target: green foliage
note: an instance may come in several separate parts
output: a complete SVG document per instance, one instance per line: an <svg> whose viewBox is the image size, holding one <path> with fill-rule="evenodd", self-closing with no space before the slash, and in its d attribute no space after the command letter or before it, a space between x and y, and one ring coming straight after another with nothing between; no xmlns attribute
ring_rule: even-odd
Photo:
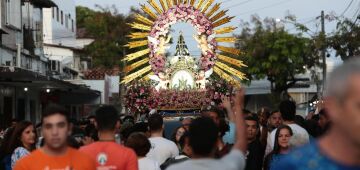
<svg viewBox="0 0 360 170"><path fill-rule="evenodd" d="M134 9L132 11L129 15L124 15L119 13L114 6L110 8L104 8L100 6L97 6L98 10L97 11L84 7L78 6L76 7L77 17L77 26L78 30L85 30L82 36L89 38L93 38L94 42L86 47L85 50L86 55L92 57L92 59L94 66L112 67L116 65L122 65L121 58L127 53L131 52L127 48L123 47L129 40L126 36L131 29L127 23L132 22L133 18L132 16Z"/></svg>
<svg viewBox="0 0 360 170"><path fill-rule="evenodd" d="M296 34L292 34L288 32L282 27L278 25L274 19L270 19L268 18L262 21L259 17L253 16L251 23L242 23L242 31L240 35L238 35L239 42L237 46L242 52L241 57L249 67L244 70L250 79L258 79L267 78L272 84L272 92L279 94L285 92L296 82L295 75L303 73L305 68L309 68L315 65L317 60L318 55L314 52L316 48L312 39L304 37L301 33Z"/></svg>
<svg viewBox="0 0 360 170"><path fill-rule="evenodd" d="M359 56L360 56L360 25L356 24L352 21L348 19L344 19L344 20L338 22L336 31L332 34L334 35L330 37L328 41L328 46L332 48L336 51L336 56L340 56L342 60L346 60L352 57Z"/></svg>

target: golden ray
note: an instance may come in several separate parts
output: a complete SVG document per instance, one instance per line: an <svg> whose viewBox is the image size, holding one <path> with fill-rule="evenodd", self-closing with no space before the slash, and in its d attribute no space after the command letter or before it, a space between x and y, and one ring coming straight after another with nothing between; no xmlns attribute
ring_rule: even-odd
<svg viewBox="0 0 360 170"><path fill-rule="evenodd" d="M173 6L172 1L173 0L166 0L167 6L168 9L172 7Z"/></svg>
<svg viewBox="0 0 360 170"><path fill-rule="evenodd" d="M195 6L194 5L196 1L197 0L191 0L190 3L191 6Z"/></svg>
<svg viewBox="0 0 360 170"><path fill-rule="evenodd" d="M198 3L195 8L198 9L200 9L203 4L205 0L199 0Z"/></svg>
<svg viewBox="0 0 360 170"><path fill-rule="evenodd" d="M235 48L230 47L218 46L217 45L217 49L224 52L230 53L235 55L239 55L240 54L240 50Z"/></svg>
<svg viewBox="0 0 360 170"><path fill-rule="evenodd" d="M173 5L178 5L177 2L177 0L173 0Z"/></svg>
<svg viewBox="0 0 360 170"><path fill-rule="evenodd" d="M223 10L221 11L211 18L210 17L210 21L214 22L224 16L225 16L228 11L229 10Z"/></svg>
<svg viewBox="0 0 360 170"><path fill-rule="evenodd" d="M215 65L219 67L220 68L221 68L226 71L239 78L242 80L247 79L245 76L245 74L227 65L223 63L218 61L218 62L215 63Z"/></svg>
<svg viewBox="0 0 360 170"><path fill-rule="evenodd" d="M139 77L143 75L151 70L151 66L150 65L136 72L129 75L124 78L121 83L125 83L126 84Z"/></svg>
<svg viewBox="0 0 360 170"><path fill-rule="evenodd" d="M147 25L151 26L155 23L154 22L150 20L146 17L143 16L139 14L135 14L135 20L143 23Z"/></svg>
<svg viewBox="0 0 360 170"><path fill-rule="evenodd" d="M146 31L150 31L151 29L151 27L146 25L140 24L135 22L133 23L128 24L132 27L132 28Z"/></svg>
<svg viewBox="0 0 360 170"><path fill-rule="evenodd" d="M125 46L125 47L129 47L130 49L138 47L140 47L148 45L148 40L143 40L139 41L136 41L130 42L126 45Z"/></svg>
<svg viewBox="0 0 360 170"><path fill-rule="evenodd" d="M143 50L135 52L136 53L132 53L125 56L127 57L122 60L124 61L131 61L135 59L150 53L150 49L149 48L144 50Z"/></svg>
<svg viewBox="0 0 360 170"><path fill-rule="evenodd" d="M131 39L139 39L146 38L150 35L149 34L148 32L132 32L131 34L126 36L127 37L129 37Z"/></svg>
<svg viewBox="0 0 360 170"><path fill-rule="evenodd" d="M207 9L213 4L214 0L208 0L205 5L203 9L202 8L202 13L206 13Z"/></svg>
<svg viewBox="0 0 360 170"><path fill-rule="evenodd" d="M139 61L125 67L124 71L127 73L145 64L149 62L149 58L147 58L149 57L145 58Z"/></svg>
<svg viewBox="0 0 360 170"><path fill-rule="evenodd" d="M234 31L237 27L229 26L227 27L225 27L215 30L215 32L217 35L222 34L230 33Z"/></svg>
<svg viewBox="0 0 360 170"><path fill-rule="evenodd" d="M141 80L144 81L149 81L150 79L149 75L150 77L150 75L154 75L154 72L150 72L150 73L144 76Z"/></svg>
<svg viewBox="0 0 360 170"><path fill-rule="evenodd" d="M218 42L223 42L234 43L238 40L237 39L236 37L217 37L214 39Z"/></svg>
<svg viewBox="0 0 360 170"><path fill-rule="evenodd" d="M235 66L240 67L247 67L243 62L243 61L232 58L221 54L218 54L217 57L219 59Z"/></svg>
<svg viewBox="0 0 360 170"><path fill-rule="evenodd" d="M154 0L148 0L147 2L159 13L157 14L162 14L163 12L155 1L154 3Z"/></svg>
<svg viewBox="0 0 360 170"><path fill-rule="evenodd" d="M236 79L225 72L218 67L216 66L215 65L213 69L216 74L217 74L222 78L223 78L227 81L231 83L233 83L238 86L240 86L240 81L239 83Z"/></svg>
<svg viewBox="0 0 360 170"><path fill-rule="evenodd" d="M235 17L226 17L214 23L213 24L214 29L215 28L219 26L223 25L230 22L232 18L233 19Z"/></svg>
<svg viewBox="0 0 360 170"><path fill-rule="evenodd" d="M182 0L178 0L178 3L176 4L182 4L184 2Z"/></svg>
<svg viewBox="0 0 360 170"><path fill-rule="evenodd" d="M152 19L156 20L157 19L157 15L153 12L152 12L150 8L143 4L144 5L141 5L142 10L149 15Z"/></svg>
<svg viewBox="0 0 360 170"><path fill-rule="evenodd" d="M216 3L210 10L206 15L209 19L211 16L212 15L217 11L221 8L220 7L221 3Z"/></svg>
<svg viewBox="0 0 360 170"><path fill-rule="evenodd" d="M167 7L164 1L165 0L159 0L161 5L164 12L167 11L168 8Z"/></svg>

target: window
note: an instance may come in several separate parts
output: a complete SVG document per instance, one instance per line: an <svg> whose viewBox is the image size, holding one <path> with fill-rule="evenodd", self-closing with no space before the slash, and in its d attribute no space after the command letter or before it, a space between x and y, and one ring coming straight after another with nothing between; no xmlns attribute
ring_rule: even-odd
<svg viewBox="0 0 360 170"><path fill-rule="evenodd" d="M62 26L64 22L63 14L63 11L61 11L61 22Z"/></svg>
<svg viewBox="0 0 360 170"><path fill-rule="evenodd" d="M72 32L74 32L74 20L72 18L71 22L72 20L71 24Z"/></svg>
<svg viewBox="0 0 360 170"><path fill-rule="evenodd" d="M56 7L57 19L58 22L59 20L59 11L58 7Z"/></svg>
<svg viewBox="0 0 360 170"><path fill-rule="evenodd" d="M17 29L21 29L21 20L22 16L21 15L21 0L6 0L6 25L13 27Z"/></svg>
<svg viewBox="0 0 360 170"><path fill-rule="evenodd" d="M55 18L55 7L52 7L52 17Z"/></svg>
<svg viewBox="0 0 360 170"><path fill-rule="evenodd" d="M65 27L68 28L68 15L65 15Z"/></svg>

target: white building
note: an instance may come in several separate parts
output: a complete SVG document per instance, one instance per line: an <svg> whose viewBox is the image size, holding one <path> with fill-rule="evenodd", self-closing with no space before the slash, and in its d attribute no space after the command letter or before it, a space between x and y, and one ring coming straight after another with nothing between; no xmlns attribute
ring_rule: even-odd
<svg viewBox="0 0 360 170"><path fill-rule="evenodd" d="M68 82L53 78L49 71L55 67L62 67L61 71L67 72L71 75L76 75L79 73L75 69L79 69L80 60L74 56L78 49L74 47L64 47L58 42L67 42L68 46L71 42L75 42L75 5L73 1L65 0L59 0L55 1L49 0L0 0L0 33L1 37L0 52L0 128L7 125L13 117L22 120L29 120L35 123L40 121L40 115L45 106L52 102L58 103L66 106L71 113L73 117L79 117L84 115L84 110L83 108L85 103L92 103L98 99L100 93L83 86L75 85ZM57 9L57 4L61 5L59 12L63 16L63 20L59 14L59 23L45 20L48 15L52 15L52 9ZM69 34L68 40L58 39L60 35L65 35ZM48 53L54 54L49 57ZM52 31L48 31L50 27ZM47 42L49 45L45 46Z"/></svg>

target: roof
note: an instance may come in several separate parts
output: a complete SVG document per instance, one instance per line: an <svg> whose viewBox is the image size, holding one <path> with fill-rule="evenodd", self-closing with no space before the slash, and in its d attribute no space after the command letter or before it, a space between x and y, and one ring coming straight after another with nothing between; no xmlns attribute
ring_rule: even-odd
<svg viewBox="0 0 360 170"><path fill-rule="evenodd" d="M75 93L83 93L95 95L99 95L99 91L93 90L87 87L74 84L47 76L42 75L38 73L21 68L15 67L8 67L0 66L0 84L5 85L9 85L19 87L30 87L55 89L63 91L69 91L69 90Z"/></svg>
<svg viewBox="0 0 360 170"><path fill-rule="evenodd" d="M104 80L105 78L105 74L111 76L119 76L120 72L121 73L120 69L121 71L120 67L117 66L113 68L108 68L100 67L94 68L87 71L83 72L85 81L86 80Z"/></svg>
<svg viewBox="0 0 360 170"><path fill-rule="evenodd" d="M46 8L57 7L57 4L55 3L51 0L22 0L25 2L30 2L34 5L40 7Z"/></svg>

